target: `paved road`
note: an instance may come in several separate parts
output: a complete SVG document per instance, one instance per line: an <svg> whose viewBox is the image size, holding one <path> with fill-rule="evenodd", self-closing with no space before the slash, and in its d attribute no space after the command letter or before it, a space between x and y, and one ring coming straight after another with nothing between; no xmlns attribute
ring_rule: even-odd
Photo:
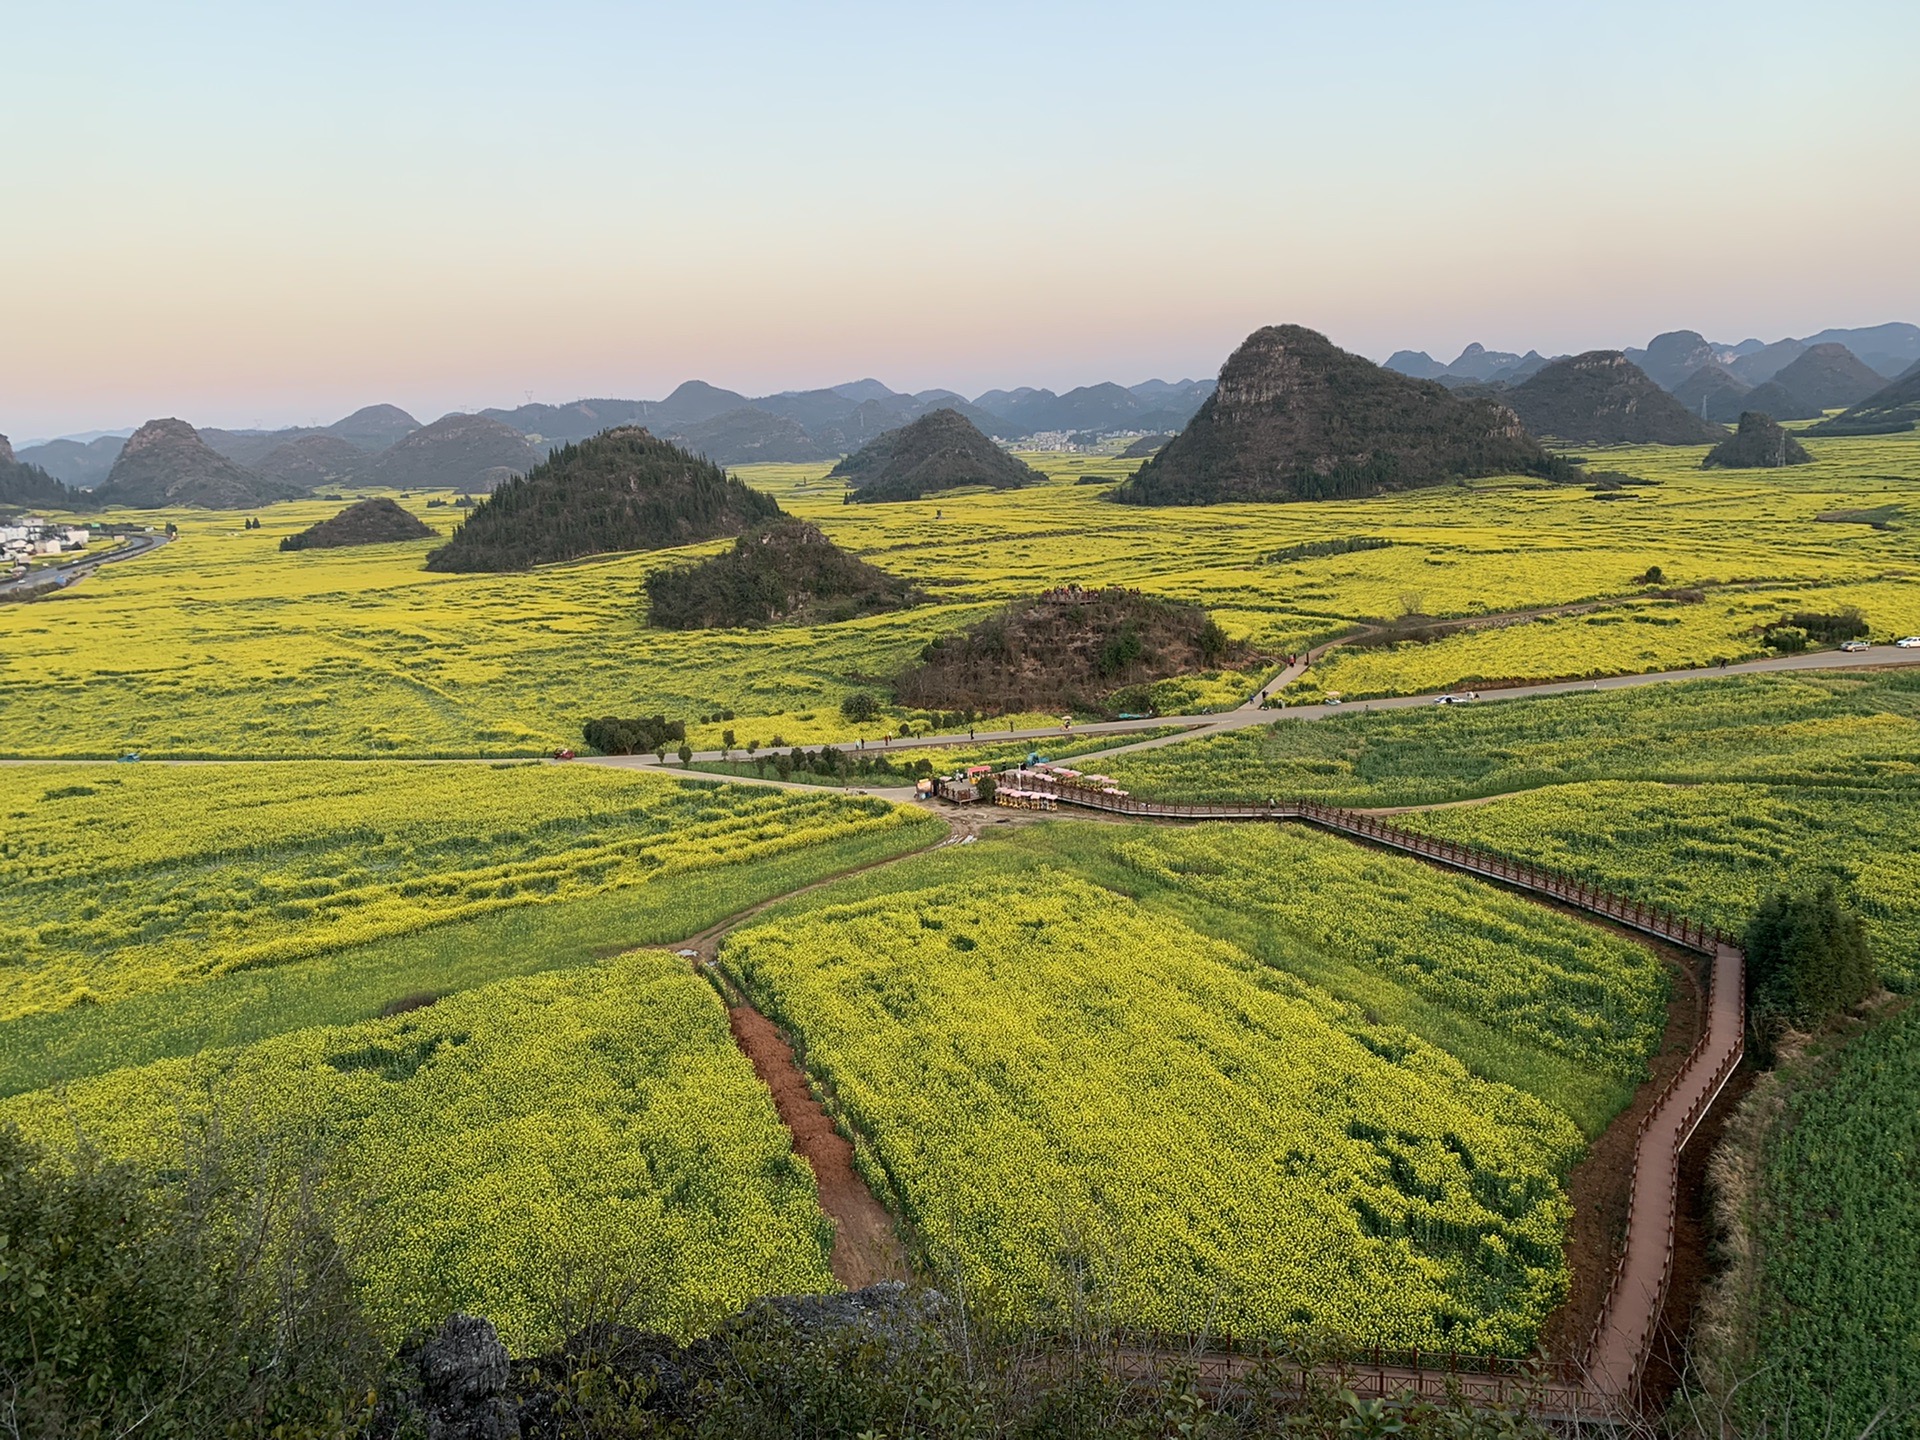
<svg viewBox="0 0 1920 1440"><path fill-rule="evenodd" d="M866 744L864 752L879 753L1026 742L1038 749L1092 735L1120 737L1121 743L1074 757L1076 764L1258 726L1289 721L1315 721L1362 711L1407 709L1435 705L1435 694L1393 697L1339 705L1317 704L1274 709L1259 708L1265 695L1288 684L1306 668L1298 664L1279 674L1242 706L1226 712L1012 730L977 729L973 734L960 733ZM1480 691L1478 704L1550 695L1626 689L1734 675L1920 665L1920 648L1902 649L1892 645L1876 645L1864 652L1825 651L1750 661L1732 665L1607 677L1596 680L1541 682ZM687 774L672 760L663 766L650 756L582 757L588 763L682 775ZM1180 733L1127 743L1126 734L1182 726ZM732 776L745 782L816 791L821 786ZM860 787L873 794L910 796L912 787ZM694 751L694 762L722 761L720 750ZM744 752L735 750L731 758L744 758Z"/></svg>
<svg viewBox="0 0 1920 1440"><path fill-rule="evenodd" d="M66 576L66 584L60 588L67 588L90 575L103 565L140 557L153 552L168 543L170 537L163 534L141 534L127 537L127 544L115 548L111 553L80 556L72 561L34 571L16 580L0 581L0 593L36 587Z"/></svg>

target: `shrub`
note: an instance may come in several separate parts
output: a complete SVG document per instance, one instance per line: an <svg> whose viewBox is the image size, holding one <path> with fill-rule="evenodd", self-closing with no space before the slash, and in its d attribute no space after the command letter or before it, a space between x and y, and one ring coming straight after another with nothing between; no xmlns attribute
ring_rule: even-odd
<svg viewBox="0 0 1920 1440"><path fill-rule="evenodd" d="M874 696L866 692L857 691L845 696L840 705L840 712L845 719L856 724L870 723L879 712L879 705Z"/></svg>
<svg viewBox="0 0 1920 1440"><path fill-rule="evenodd" d="M351 1432L357 1401L381 1369L377 1349L356 1303L342 1254L304 1184L286 1193L263 1184L249 1160L226 1151L215 1132L195 1138L184 1167L157 1178L83 1149L68 1158L45 1152L8 1125L0 1128L0 1394L4 1392L6 1434L23 1437L274 1435L317 1437Z"/></svg>
<svg viewBox="0 0 1920 1440"><path fill-rule="evenodd" d="M1844 905L1832 880L1801 892L1775 892L1762 903L1747 928L1743 942L1747 956L1750 1017L1759 1061L1769 1065L1777 1036L1786 1026L1806 1030L1865 999L1876 986L1876 970L1860 918Z"/></svg>

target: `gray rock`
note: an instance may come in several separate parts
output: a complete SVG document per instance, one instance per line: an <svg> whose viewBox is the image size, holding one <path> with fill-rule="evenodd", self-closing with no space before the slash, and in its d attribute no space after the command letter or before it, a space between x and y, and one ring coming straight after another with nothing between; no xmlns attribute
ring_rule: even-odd
<svg viewBox="0 0 1920 1440"><path fill-rule="evenodd" d="M493 1325L485 1319L454 1314L418 1350L416 1360L428 1440L520 1440L519 1409L508 1392L512 1374L511 1361Z"/></svg>

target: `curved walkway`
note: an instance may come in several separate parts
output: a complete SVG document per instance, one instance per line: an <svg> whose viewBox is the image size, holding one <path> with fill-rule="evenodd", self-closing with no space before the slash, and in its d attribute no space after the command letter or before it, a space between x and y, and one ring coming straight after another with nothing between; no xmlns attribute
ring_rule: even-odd
<svg viewBox="0 0 1920 1440"><path fill-rule="evenodd" d="M1381 817L1303 801L1239 805L1173 805L1118 796L1025 769L1006 772L1005 785L1051 796L1057 803L1142 818L1182 820L1296 820L1557 901L1711 957L1708 1022L1702 1036L1641 1123L1637 1137L1625 1241L1584 1360L1584 1387L1602 1406L1631 1402L1662 1311L1672 1265L1680 1154L1744 1055L1744 955L1728 934L1690 918L1601 889L1551 869L1509 859L1476 847L1408 831Z"/></svg>

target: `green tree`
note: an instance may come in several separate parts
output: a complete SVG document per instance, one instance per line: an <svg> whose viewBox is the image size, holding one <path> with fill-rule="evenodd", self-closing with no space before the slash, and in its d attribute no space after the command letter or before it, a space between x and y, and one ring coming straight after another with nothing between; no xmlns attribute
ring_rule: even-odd
<svg viewBox="0 0 1920 1440"><path fill-rule="evenodd" d="M689 767L693 756L693 752L688 742L683 739L676 753L684 768Z"/></svg>
<svg viewBox="0 0 1920 1440"><path fill-rule="evenodd" d="M727 757L732 748L736 746L736 738L734 730L728 728L723 730L721 745L723 759Z"/></svg>
<svg viewBox="0 0 1920 1440"><path fill-rule="evenodd" d="M1764 1065L1772 1062L1774 1044L1784 1028L1811 1029L1829 1017L1864 1000L1878 983L1870 947L1859 918L1844 904L1833 881L1795 892L1777 891L1764 900L1748 926L1743 940L1747 958L1749 1012L1758 1058Z"/></svg>
<svg viewBox="0 0 1920 1440"><path fill-rule="evenodd" d="M870 723L877 715L879 708L878 703L872 694L862 691L857 691L849 694L841 700L840 711L845 720L858 724Z"/></svg>

